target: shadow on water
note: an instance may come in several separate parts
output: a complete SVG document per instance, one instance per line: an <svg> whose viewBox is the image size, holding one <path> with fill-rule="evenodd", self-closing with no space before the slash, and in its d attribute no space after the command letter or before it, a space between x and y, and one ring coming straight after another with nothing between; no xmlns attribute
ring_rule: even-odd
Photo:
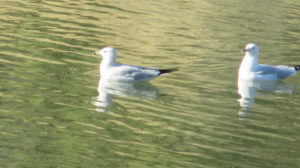
<svg viewBox="0 0 300 168"><path fill-rule="evenodd" d="M240 106L241 107L239 112L238 113L240 117L246 117L250 115L251 115L251 109L254 103L255 103L255 99L257 95L257 91L266 91L278 93L293 94L293 89L295 88L293 85L284 83L283 81L274 80L274 81L253 80L248 80L240 78L238 80L238 92L242 98L238 99Z"/></svg>
<svg viewBox="0 0 300 168"><path fill-rule="evenodd" d="M98 89L97 89L99 94L95 99L93 103L96 107L96 111L99 112L107 112L110 107L112 107L113 103L113 95L124 97L136 97L148 99L155 99L159 91L156 87L152 85L148 82L121 82L109 81L101 79L100 78L98 85Z"/></svg>

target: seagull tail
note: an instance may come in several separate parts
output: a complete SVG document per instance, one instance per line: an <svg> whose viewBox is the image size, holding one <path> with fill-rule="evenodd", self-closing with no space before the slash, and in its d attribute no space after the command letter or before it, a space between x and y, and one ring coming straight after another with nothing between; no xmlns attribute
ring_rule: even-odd
<svg viewBox="0 0 300 168"><path fill-rule="evenodd" d="M160 75L173 72L179 70L177 68L173 68L171 69L159 69L159 73L160 71L159 75ZM300 67L299 66L299 68L300 68Z"/></svg>
<svg viewBox="0 0 300 168"><path fill-rule="evenodd" d="M294 67L296 71L300 70L300 65L298 65L294 66Z"/></svg>

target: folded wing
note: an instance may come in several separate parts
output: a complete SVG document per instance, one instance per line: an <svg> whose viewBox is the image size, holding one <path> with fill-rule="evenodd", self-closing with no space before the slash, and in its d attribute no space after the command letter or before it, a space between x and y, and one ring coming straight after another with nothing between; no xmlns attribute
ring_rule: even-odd
<svg viewBox="0 0 300 168"><path fill-rule="evenodd" d="M117 78L117 80L126 81L146 81L154 78L160 75L160 71L158 69L146 68L128 65L120 65L113 67L110 71L110 76L114 78Z"/></svg>
<svg viewBox="0 0 300 168"><path fill-rule="evenodd" d="M257 67L256 74L259 75L267 75L276 74L278 79L283 79L285 78L296 74L296 71L294 67L285 66L285 65L272 66L268 65L261 64Z"/></svg>

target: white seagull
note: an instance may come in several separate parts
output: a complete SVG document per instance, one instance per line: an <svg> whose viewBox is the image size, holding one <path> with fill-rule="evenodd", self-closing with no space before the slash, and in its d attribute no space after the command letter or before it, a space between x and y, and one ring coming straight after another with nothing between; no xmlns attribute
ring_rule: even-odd
<svg viewBox="0 0 300 168"><path fill-rule="evenodd" d="M275 66L260 64L258 64L258 60L259 50L258 46L256 44L250 43L251 44L247 44L244 50L245 55L242 61L240 66L238 76L239 74L239 78L257 80L279 80L295 75L300 68L300 65L289 67L291 66L281 65Z"/></svg>
<svg viewBox="0 0 300 168"><path fill-rule="evenodd" d="M103 57L103 58L100 65L100 71L101 79L116 81L125 82L146 81L148 81L163 74L169 73L178 70L176 69L164 69L148 68L135 66L131 65L119 64L116 63L117 55L117 50L111 47L106 47L98 51L93 54L100 55Z"/></svg>

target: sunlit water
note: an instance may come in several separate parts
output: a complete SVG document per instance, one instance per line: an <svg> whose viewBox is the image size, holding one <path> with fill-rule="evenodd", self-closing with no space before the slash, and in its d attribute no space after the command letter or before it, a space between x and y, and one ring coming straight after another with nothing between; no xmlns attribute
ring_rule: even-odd
<svg viewBox="0 0 300 168"><path fill-rule="evenodd" d="M300 75L288 79L282 82L268 84L244 82L242 90L250 95L245 99L250 101L250 106L242 106L243 98L238 93L237 71L242 55L241 50L247 42L255 42L261 47L260 63L293 65L300 64L299 54L300 36L300 2L291 0L239 1L235 0L223 1L209 0L197 1L169 0L157 1L78 1L0 0L0 73L1 77L0 94L0 167L29 167L103 167L116 168L123 167L241 167L245 168L270 167L298 167L300 163L300 125L299 108ZM102 86L99 80L99 57L93 57L92 52L106 46L112 46L118 49L121 63L162 68L179 68L179 71L160 77L148 83L129 85L111 84Z"/></svg>

